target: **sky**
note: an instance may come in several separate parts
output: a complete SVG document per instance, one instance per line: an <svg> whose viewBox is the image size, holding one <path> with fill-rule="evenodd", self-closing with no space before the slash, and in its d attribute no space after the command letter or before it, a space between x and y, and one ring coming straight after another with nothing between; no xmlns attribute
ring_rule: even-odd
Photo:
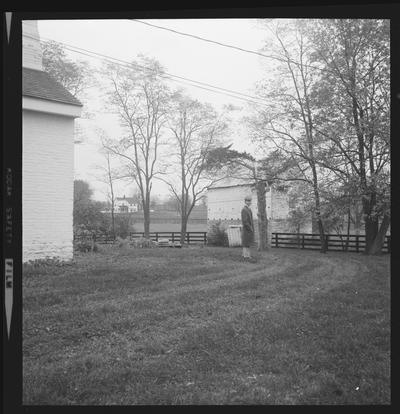
<svg viewBox="0 0 400 414"><path fill-rule="evenodd" d="M132 20L40 20L38 24L39 34L42 40L50 39L93 52L130 62L140 54L157 59L164 67L167 73L187 78L254 96L255 83L263 79L268 71L268 59L255 55L146 25ZM95 199L105 200L105 186L95 177L99 174L95 166L103 162L99 149L98 128L103 129L110 136L118 134L119 124L115 116L108 113L104 106L104 94L99 86L88 89L85 101L88 111L95 113L91 120L80 119L78 122L85 132L85 137L80 144L75 144L75 178L87 180L93 189ZM142 21L245 49L260 51L268 34L258 19L152 19ZM184 87L190 96L200 101L212 104L217 110L222 111L225 105L233 105L239 109L232 112L231 134L227 139L227 143L233 143L233 147L238 150L245 150L254 154L256 150L248 138L248 134L241 121L241 117L246 114L247 103L237 98L174 82L169 82L172 87ZM67 50L68 58L75 60L85 60L95 67L101 67L101 60ZM119 182L116 190L118 196L130 195L135 187L131 184ZM154 182L153 194L161 198L169 194L166 186L160 182Z"/></svg>

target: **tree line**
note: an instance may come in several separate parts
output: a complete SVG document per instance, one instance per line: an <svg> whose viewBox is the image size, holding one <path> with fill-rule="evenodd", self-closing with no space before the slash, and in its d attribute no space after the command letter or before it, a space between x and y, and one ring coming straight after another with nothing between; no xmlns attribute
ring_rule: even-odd
<svg viewBox="0 0 400 414"><path fill-rule="evenodd" d="M116 179L129 178L139 190L144 218L144 232L148 238L150 227L150 207L154 179L167 184L179 207L183 243L188 219L193 208L209 187L227 175L249 176L257 191L261 251L268 248L268 221L265 212L265 195L267 187L279 183L286 183L298 201L292 215L299 220L310 211L317 223L321 241L321 252L326 251L325 234L328 224L347 215L349 222L357 211L365 226L367 254L380 253L390 222L390 36L388 20L367 19L270 19L260 21L268 34L264 49L271 56L264 80L255 85L255 92L266 104L249 105L250 115L242 120L247 125L250 140L258 145L259 151L256 156L236 151L224 141L230 132L228 114L217 112L212 106L191 98L181 89L170 89L164 68L155 59L140 57L128 65L105 63L100 71L106 96L107 108L117 115L123 132L121 136L110 137L103 133L99 134L105 160L103 177L109 188L111 206L115 201L113 185ZM82 68L76 67L76 83L83 84ZM68 76L69 90L80 91L79 85L72 85ZM111 162L119 159L119 167L114 169ZM74 72L69 65L69 75Z"/></svg>
<svg viewBox="0 0 400 414"><path fill-rule="evenodd" d="M230 147L220 148L209 157L212 164L230 164L232 173L245 171L252 176L257 190L258 205L262 212L259 221L262 249L267 241L268 221L264 213L266 186L279 182L289 183L297 199L297 208L293 210L293 217L302 220L306 211L311 211L318 225L322 252L327 251L325 232L327 226L347 215L349 231L352 214L358 218L361 213L365 229L367 254L380 253L390 222L390 33L388 20L331 19L327 20L309 19L284 20L276 19L262 23L270 35L264 49L275 57L276 64L269 67L269 76L256 86L256 94L266 102L263 108L254 105L252 115L246 119L252 141L257 143L263 156L256 161L250 154L234 152Z"/></svg>

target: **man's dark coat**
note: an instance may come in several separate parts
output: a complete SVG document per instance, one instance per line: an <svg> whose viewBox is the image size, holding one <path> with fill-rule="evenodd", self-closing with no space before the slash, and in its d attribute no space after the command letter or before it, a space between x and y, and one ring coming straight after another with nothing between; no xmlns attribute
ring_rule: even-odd
<svg viewBox="0 0 400 414"><path fill-rule="evenodd" d="M254 228L252 212L250 208L246 205L247 206L244 206L241 212L242 228L242 234L241 232L242 240L242 246L245 247L250 247L251 245L254 241Z"/></svg>

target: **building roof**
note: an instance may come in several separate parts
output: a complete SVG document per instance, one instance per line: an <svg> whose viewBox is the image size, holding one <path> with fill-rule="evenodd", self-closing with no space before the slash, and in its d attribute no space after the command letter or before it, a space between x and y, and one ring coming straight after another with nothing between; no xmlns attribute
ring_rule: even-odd
<svg viewBox="0 0 400 414"><path fill-rule="evenodd" d="M62 85L46 72L24 67L23 70L22 95L26 96L64 103L77 106L83 106L81 102L65 89L66 88Z"/></svg>
<svg viewBox="0 0 400 414"><path fill-rule="evenodd" d="M250 186L254 185L254 180L250 178L245 177L241 178L235 177L228 177L218 181L211 187L208 188L208 190L231 187L244 186Z"/></svg>
<svg viewBox="0 0 400 414"><path fill-rule="evenodd" d="M134 199L135 198L127 197L116 197L115 200L127 201L130 204L137 204Z"/></svg>

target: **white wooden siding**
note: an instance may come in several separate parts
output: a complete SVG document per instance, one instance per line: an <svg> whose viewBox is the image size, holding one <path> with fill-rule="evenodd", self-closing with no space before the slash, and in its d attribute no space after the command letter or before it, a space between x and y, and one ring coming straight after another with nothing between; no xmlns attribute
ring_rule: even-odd
<svg viewBox="0 0 400 414"><path fill-rule="evenodd" d="M23 175L22 179L23 203L23 261L55 256L65 260L71 259L73 254L73 224L72 220L73 208L73 162L74 148L73 144L74 122L73 118L57 115L23 110Z"/></svg>

